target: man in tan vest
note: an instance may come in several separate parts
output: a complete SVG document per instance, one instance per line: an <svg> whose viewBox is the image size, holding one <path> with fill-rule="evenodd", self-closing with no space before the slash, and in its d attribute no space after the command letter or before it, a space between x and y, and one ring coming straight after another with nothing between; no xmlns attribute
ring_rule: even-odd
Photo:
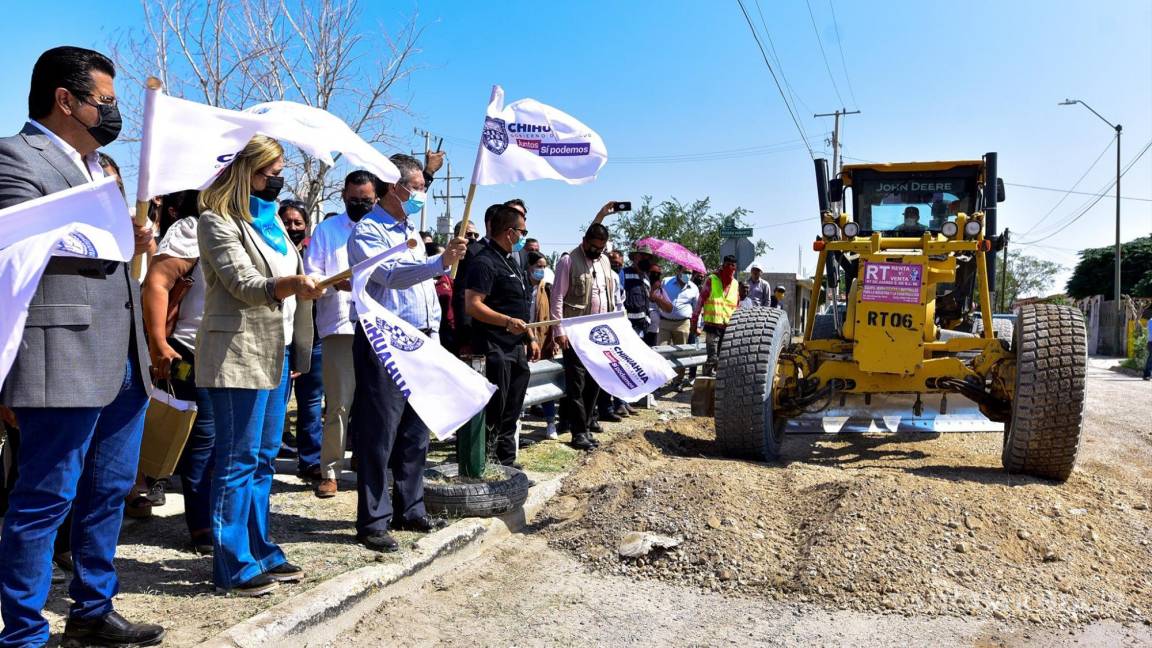
<svg viewBox="0 0 1152 648"><path fill-rule="evenodd" d="M608 243L609 230L600 223L593 223L587 230L581 244L557 263L552 294L551 318L558 319L609 312L621 309L617 294L619 278L616 272L612 270L608 259L603 253ZM590 420L599 394L599 388L570 346L561 324L556 326L555 339L563 351L568 407L560 409L569 417L573 448L589 451L598 445L589 429Z"/></svg>

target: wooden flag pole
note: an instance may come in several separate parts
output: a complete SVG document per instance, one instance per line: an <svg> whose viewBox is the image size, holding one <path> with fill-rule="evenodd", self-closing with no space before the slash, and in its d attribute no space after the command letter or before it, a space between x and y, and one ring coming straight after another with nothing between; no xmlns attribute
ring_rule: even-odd
<svg viewBox="0 0 1152 648"><path fill-rule="evenodd" d="M548 320L530 323L526 325L527 329L531 330L531 329L548 327L559 324L563 321L560 319L554 319L552 320Z"/></svg>
<svg viewBox="0 0 1152 648"><path fill-rule="evenodd" d="M470 217L470 212L474 197L477 184L471 183L468 191L459 233L460 237L466 235ZM457 260L452 266L450 273L452 279L456 278L457 271L459 262Z"/></svg>
<svg viewBox="0 0 1152 648"><path fill-rule="evenodd" d="M163 88L163 84L159 78L150 76L146 82L145 106L144 129L141 146L140 171L138 178L138 190L135 208L134 224L138 227L143 227L148 223L151 204L150 196L140 196L139 189L145 186L144 175L149 167L149 159L151 155L149 124L153 103L152 95ZM131 261L131 276L139 277L142 265L142 254L136 254Z"/></svg>
<svg viewBox="0 0 1152 648"><path fill-rule="evenodd" d="M323 279L317 282L317 288L323 290L341 281L352 278L353 268L350 268ZM382 256L390 256L390 253L397 253L405 249L414 249L418 244L417 239L408 239L405 243L397 245ZM375 257L378 261L380 256Z"/></svg>

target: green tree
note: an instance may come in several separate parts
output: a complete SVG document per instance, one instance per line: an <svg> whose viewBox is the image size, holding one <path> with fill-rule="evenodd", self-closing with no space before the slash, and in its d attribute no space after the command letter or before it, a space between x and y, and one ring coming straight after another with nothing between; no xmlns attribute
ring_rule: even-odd
<svg viewBox="0 0 1152 648"><path fill-rule="evenodd" d="M1023 297L1040 296L1050 288L1055 274L1061 272L1064 268L1054 262L1023 254L1013 255L1009 253L1008 266L1003 276L997 276L995 289L1003 292L998 299L1001 306L1000 311L1007 311L1016 300Z"/></svg>
<svg viewBox="0 0 1152 648"><path fill-rule="evenodd" d="M1074 298L1080 299L1095 295L1103 295L1110 299L1114 293L1115 247L1108 247L1087 249L1080 251L1080 260L1066 286L1067 293ZM1121 293L1137 297L1152 297L1152 237L1142 237L1122 244Z"/></svg>
<svg viewBox="0 0 1152 648"><path fill-rule="evenodd" d="M738 207L728 213L712 211L709 198L683 203L674 198L654 204L651 196L644 196L641 204L632 212L616 217L610 217L607 222L614 244L621 247L629 246L639 239L650 237L679 243L700 256L707 268L714 269L720 265L720 248L722 240L718 231L726 219L733 219L736 227L747 227L751 224L744 219L750 210ZM755 243L757 256L767 251L767 242L758 239Z"/></svg>

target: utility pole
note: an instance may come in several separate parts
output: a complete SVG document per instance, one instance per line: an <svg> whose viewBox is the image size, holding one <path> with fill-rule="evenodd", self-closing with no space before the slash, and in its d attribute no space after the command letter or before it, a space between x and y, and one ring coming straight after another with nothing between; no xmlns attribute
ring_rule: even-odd
<svg viewBox="0 0 1152 648"><path fill-rule="evenodd" d="M1001 288L998 301L1000 306L998 311L1002 313L1006 311L1006 308L1011 305L1006 304L1006 295L1007 297L1006 287L1009 264L1008 249L1008 242L1010 230L1006 227L1003 234L1005 243L1004 252L1003 269L1001 273Z"/></svg>
<svg viewBox="0 0 1152 648"><path fill-rule="evenodd" d="M840 135L840 125L841 117L854 114L860 114L860 110L848 111L844 108L831 113L814 114L815 118L828 117L834 117L834 128L831 142L833 155L832 168L832 177L835 178L839 176L841 164L840 153L841 142ZM843 201L841 200L836 202L836 211L837 217L843 210Z"/></svg>
<svg viewBox="0 0 1152 648"><path fill-rule="evenodd" d="M450 241L452 236L451 199L466 199L465 195L452 195L451 190L451 184L453 180L463 180L462 176L452 176L451 161L448 161L446 165L447 174L443 179L445 182L445 189L444 193L437 195L433 195L433 199L445 201L445 210L442 218L446 226L437 228L438 233L445 233Z"/></svg>
<svg viewBox="0 0 1152 648"><path fill-rule="evenodd" d="M1124 347L1125 325L1125 312L1122 302L1121 277L1122 250L1121 241L1121 143L1122 125L1112 123L1086 103L1081 100L1066 99L1057 105L1071 105L1078 104L1082 105L1115 131L1116 143L1116 194L1114 292L1114 296L1116 312L1116 350L1117 354Z"/></svg>
<svg viewBox="0 0 1152 648"><path fill-rule="evenodd" d="M422 154L426 156L429 148L431 133L425 130L414 128L414 133L423 136L424 144ZM427 204L425 201L425 206L421 208L420 217L420 222L419 231L426 231L426 214Z"/></svg>

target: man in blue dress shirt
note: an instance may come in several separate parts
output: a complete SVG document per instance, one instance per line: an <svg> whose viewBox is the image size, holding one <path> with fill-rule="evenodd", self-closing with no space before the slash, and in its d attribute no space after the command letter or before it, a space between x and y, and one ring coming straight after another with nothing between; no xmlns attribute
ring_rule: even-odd
<svg viewBox="0 0 1152 648"><path fill-rule="evenodd" d="M353 305L352 318L356 324L353 342L353 360L356 384L349 426L358 463L357 539L368 548L379 551L394 551L399 547L388 529L431 531L444 526L446 521L428 516L423 501L423 474L430 433L379 361L359 322ZM441 255L428 259L423 244L388 259L373 272L366 291L383 306L434 340L438 340L441 313L433 278L445 272L465 254L466 240L456 237ZM391 158L401 173L398 183L378 188L379 203L356 224L348 243L348 260L352 266L416 236L416 228L408 217L419 212L425 201L426 178L419 160L399 153ZM390 499L387 475L390 469L395 485Z"/></svg>

